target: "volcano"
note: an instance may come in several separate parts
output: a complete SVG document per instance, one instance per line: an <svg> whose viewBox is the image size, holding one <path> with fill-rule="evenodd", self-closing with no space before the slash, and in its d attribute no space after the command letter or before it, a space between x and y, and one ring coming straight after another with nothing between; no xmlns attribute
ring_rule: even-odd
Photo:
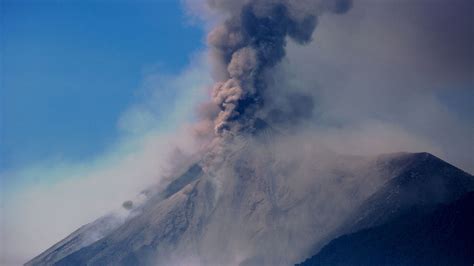
<svg viewBox="0 0 474 266"><path fill-rule="evenodd" d="M265 141L258 140L258 136L236 143L226 157L209 171L206 160L200 160L187 166L183 172L177 175L164 186L148 190L145 204L133 207L125 218L108 215L80 228L69 236L27 263L25 265L291 265L305 261L306 265L320 265L314 263L330 261L321 265L332 265L338 262L327 258L337 258L355 248L355 252L360 252L360 243L372 242L366 247L378 246L377 251L365 250L367 256L373 252L384 255L394 247L389 245L376 245L405 228L415 229L421 226L421 219L432 226L439 219L456 210L456 201L474 190L474 177L428 153L400 153L375 156L359 156L335 154L295 156L283 156L277 142L266 129ZM457 244L458 231L449 231L440 232L455 245L459 245L466 249L461 238ZM416 210L417 222L398 225L401 217L405 217L411 210ZM412 236L422 242L430 233L420 233ZM309 258L321 251L325 259ZM391 260L379 261L378 265L390 264ZM409 261L405 265L415 265L417 261Z"/></svg>

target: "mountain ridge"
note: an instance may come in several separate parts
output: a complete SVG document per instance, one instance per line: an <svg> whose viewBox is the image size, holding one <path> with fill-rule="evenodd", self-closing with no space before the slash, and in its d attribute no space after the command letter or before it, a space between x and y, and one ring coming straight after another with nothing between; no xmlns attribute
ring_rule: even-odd
<svg viewBox="0 0 474 266"><path fill-rule="evenodd" d="M169 185L164 191L171 191L168 196L156 196L144 204L142 213L127 221L107 236L67 255L56 261L46 262L57 265L76 265L81 264L100 265L112 263L118 265L148 265L157 262L174 265L186 261L194 265L224 264L229 265L287 265L301 261L309 255L318 241L323 242L342 226L340 217L350 217L350 210L356 209L394 178L411 168L416 169L416 163L437 162L442 160L435 157L425 161L427 155L402 153L377 156L373 158L344 156L334 160L329 160L332 168L316 163L313 170L303 171L298 167L302 162L297 160L281 162L270 159L259 152L255 154L239 151L230 162L224 163L219 175L213 176L193 166ZM334 202L345 202L341 205L327 206L330 193L324 190L332 187L344 192ZM37 261L46 254L41 254L26 265L44 265L45 261ZM292 182L295 178L303 180L305 185ZM451 173L442 170L440 176ZM456 168L444 163L443 167ZM306 181L300 176L308 176ZM368 181L378 180L372 184ZM422 167L424 171L430 170Z"/></svg>

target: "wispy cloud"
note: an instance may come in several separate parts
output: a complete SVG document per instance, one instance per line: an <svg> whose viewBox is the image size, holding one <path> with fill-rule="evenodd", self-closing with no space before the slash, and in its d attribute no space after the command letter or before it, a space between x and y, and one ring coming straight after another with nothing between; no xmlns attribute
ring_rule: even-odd
<svg viewBox="0 0 474 266"><path fill-rule="evenodd" d="M38 254L82 225L92 221L108 212L121 207L122 202L133 197L152 184L158 183L168 172L170 161L170 155L177 148L186 153L192 153L195 146L189 126L193 120L192 111L205 95L208 81L206 56L198 54L191 61L188 67L175 76L153 72L146 76L143 87L137 92L144 95L139 102L125 110L118 122L118 129L122 135L121 139L105 152L93 159L82 161L70 161L67 157L60 159L47 159L32 165L27 165L20 169L2 174L4 177L27 180L12 187L2 187L1 216L1 242L9 245L2 245L1 265L15 265L20 264Z"/></svg>

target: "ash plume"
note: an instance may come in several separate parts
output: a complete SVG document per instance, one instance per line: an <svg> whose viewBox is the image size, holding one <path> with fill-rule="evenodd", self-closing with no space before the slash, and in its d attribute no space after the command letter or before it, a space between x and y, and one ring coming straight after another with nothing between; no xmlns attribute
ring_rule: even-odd
<svg viewBox="0 0 474 266"><path fill-rule="evenodd" d="M351 9L351 0L322 0L308 1L270 0L248 1L208 0L209 7L227 14L227 18L210 32L208 36L208 43L211 48L211 55L218 75L212 91L212 103L218 107L220 111L210 114L207 119L213 121L213 130L218 136L229 135L234 135L242 131L252 131L258 111L265 105L266 100L264 95L272 94L266 78L271 69L284 58L287 38L290 38L299 44L309 43L312 39L312 35L317 25L319 16L325 12L336 13L343 13Z"/></svg>

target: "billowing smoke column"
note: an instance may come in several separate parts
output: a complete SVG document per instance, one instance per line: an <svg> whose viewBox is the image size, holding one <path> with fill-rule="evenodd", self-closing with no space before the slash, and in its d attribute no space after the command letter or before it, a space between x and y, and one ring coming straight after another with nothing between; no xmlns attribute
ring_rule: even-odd
<svg viewBox="0 0 474 266"><path fill-rule="evenodd" d="M290 37L299 44L309 43L318 21L318 16L325 12L340 13L346 12L351 6L351 0L247 0L243 1L229 0L209 0L209 5L213 8L226 12L230 15L224 22L213 29L208 36L208 42L212 49L212 55L217 64L221 76L214 86L212 95L213 103L219 107L219 111L213 117L215 133L219 135L234 134L242 130L248 130L253 128L256 113L264 104L263 92L268 89L265 80L266 73L281 60L285 55L286 38Z"/></svg>

